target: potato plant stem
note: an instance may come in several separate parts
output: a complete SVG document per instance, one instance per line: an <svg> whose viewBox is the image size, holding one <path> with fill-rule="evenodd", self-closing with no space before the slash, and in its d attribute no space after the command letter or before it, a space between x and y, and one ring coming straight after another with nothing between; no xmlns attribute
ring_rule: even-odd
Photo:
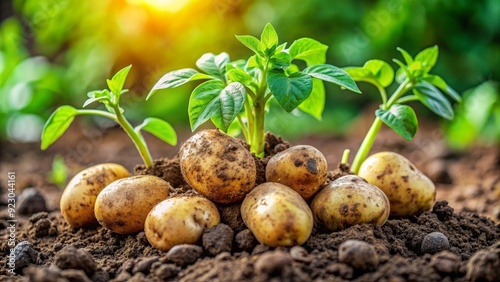
<svg viewBox="0 0 500 282"><path fill-rule="evenodd" d="M130 123L125 119L118 106L119 105L114 105L113 108L115 112L116 116L116 120L132 140L138 150L140 155L144 162L147 168L152 167L153 161L150 153L142 136L134 130Z"/></svg>
<svg viewBox="0 0 500 282"><path fill-rule="evenodd" d="M371 126L360 146L356 154L351 167L352 172L358 174L361 165L367 157L372 147L376 137L383 123L380 118L376 117ZM401 83L397 89L390 98L388 101L386 95L384 88L379 88L380 93L384 102L384 103L381 107L384 109L389 110L404 93L409 90L412 86L410 81L407 79L402 83Z"/></svg>
<svg viewBox="0 0 500 282"><path fill-rule="evenodd" d="M265 119L265 107L268 97L266 96L266 92L268 87L266 77L267 72L268 62L265 62L265 67L261 69L259 80L259 86L256 92L255 98L253 100L252 107L250 111L248 111L248 119L253 121L252 125L249 122L250 144L250 151L260 158L264 157L265 137L264 133Z"/></svg>

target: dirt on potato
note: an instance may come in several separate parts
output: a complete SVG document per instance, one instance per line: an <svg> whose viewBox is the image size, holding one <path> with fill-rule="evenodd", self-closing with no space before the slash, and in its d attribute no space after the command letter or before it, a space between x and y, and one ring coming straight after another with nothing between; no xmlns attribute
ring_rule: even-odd
<svg viewBox="0 0 500 282"><path fill-rule="evenodd" d="M495 244L500 241L500 226L490 219L500 220L494 212L500 205L500 199L495 196L500 168L500 147L477 147L469 151L455 152L447 149L433 131L423 130L413 143L398 141L398 137L383 130L373 150L393 150L406 156L436 183L438 201L431 211L427 211L416 217L404 219L391 219L379 227L367 224L357 225L341 231L331 233L316 229L303 246L290 248L271 248L257 243L252 234L241 223L238 205L217 205L221 215L221 224L208 231L197 244L180 246L168 252L159 251L149 244L143 232L132 235L119 235L100 227L88 229L73 229L65 222L57 207L61 190L48 182L45 176L49 170L53 152L40 152L37 144L1 144L0 189L0 235L2 239L0 246L0 280L5 281L316 281L461 281L496 279L499 267L498 248ZM6 176L8 171L15 171L18 178L16 194L20 196L25 188L33 186L44 196L46 210L32 215L16 215L16 276L8 274L7 262L10 252L6 190ZM324 153L330 168L329 181L350 172L345 165L335 170L344 148L355 149L361 139L354 136L348 139L318 137L301 139L293 144L311 144ZM141 160L132 158L133 145L123 147L119 141L123 137L120 131L112 131L104 140L103 149L96 148L92 158L88 157L80 159L80 167L112 160L131 168ZM350 239L363 241L375 250L378 261L365 269L351 264L350 260L340 259L339 252L340 245ZM178 160L173 157L157 161L151 171L173 184L170 196L197 193L177 178ZM433 232L441 232L449 240L449 249L434 254L426 253L422 250L423 238ZM176 150L167 151L164 145L153 138L147 140L153 155L175 156ZM278 142L279 138L271 135L266 152L270 155L290 147L287 142ZM267 158L257 164L258 174L263 175ZM32 163L33 157L40 161Z"/></svg>

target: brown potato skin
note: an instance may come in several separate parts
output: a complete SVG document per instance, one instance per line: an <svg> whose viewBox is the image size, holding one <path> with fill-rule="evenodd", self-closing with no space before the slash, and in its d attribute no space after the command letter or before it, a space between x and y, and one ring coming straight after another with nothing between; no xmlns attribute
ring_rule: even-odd
<svg viewBox="0 0 500 282"><path fill-rule="evenodd" d="M367 158L361 166L358 175L364 178L370 183L380 188L387 196L391 205L390 217L410 217L431 209L435 201L436 193L436 189L434 183L414 166L408 159L394 152L379 152Z"/></svg>
<svg viewBox="0 0 500 282"><path fill-rule="evenodd" d="M167 251L176 245L185 244L194 244L199 241L205 229L212 227L220 223L220 216L216 206L212 202L205 198L200 196L177 196L165 200L156 205L147 216L145 224L145 234L148 241L155 247L163 251Z"/></svg>
<svg viewBox="0 0 500 282"><path fill-rule="evenodd" d="M241 206L241 212L242 218L246 225L252 232L259 242L272 247L302 245L309 237L312 231L313 225L313 216L309 207L303 198L294 190L280 183L266 182L254 188L245 198Z"/></svg>
<svg viewBox="0 0 500 282"><path fill-rule="evenodd" d="M379 226L383 225L389 217L390 207L389 201L384 192L377 187L370 184L360 177L355 175L345 175L331 182L316 195L311 203L311 207L317 224L332 231L336 231L344 229L357 224L370 223Z"/></svg>
<svg viewBox="0 0 500 282"><path fill-rule="evenodd" d="M169 183L158 177L150 175L139 175L120 179L110 184L100 192L96 200L95 209L95 215L99 223L104 227L118 234L130 234L137 233L143 230L145 220L148 214L155 205L167 198L172 187Z"/></svg>
<svg viewBox="0 0 500 282"><path fill-rule="evenodd" d="M266 180L269 182L276 182L288 186L297 192L306 200L312 197L321 187L326 182L328 169L327 161L323 154L317 149L308 145L298 145L289 148L275 155L269 159L266 168Z"/></svg>
<svg viewBox="0 0 500 282"><path fill-rule="evenodd" d="M199 193L216 203L228 204L242 201L246 194L255 187L256 177L256 165L252 154L236 139L214 129L201 131L194 135L182 145L179 152L181 172L184 178L189 185Z"/></svg>
<svg viewBox="0 0 500 282"><path fill-rule="evenodd" d="M98 223L94 213L95 202L98 195L108 184L118 179L130 176L126 168L118 164L110 163L100 164L84 169L73 177L67 185L61 196L60 203L60 209L62 214L65 219L72 227L77 228L94 226Z"/></svg>

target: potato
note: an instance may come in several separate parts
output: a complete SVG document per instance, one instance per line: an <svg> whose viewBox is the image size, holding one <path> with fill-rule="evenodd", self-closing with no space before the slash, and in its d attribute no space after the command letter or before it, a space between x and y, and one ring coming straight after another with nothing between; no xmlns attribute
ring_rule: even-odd
<svg viewBox="0 0 500 282"><path fill-rule="evenodd" d="M99 223L106 228L116 233L123 234L128 234L137 233L143 230L146 217L153 207L160 202L167 198L172 187L169 183L158 177L150 175L139 175L118 180L105 187L96 199L95 210L95 215Z"/></svg>
<svg viewBox="0 0 500 282"><path fill-rule="evenodd" d="M231 203L240 202L251 189L255 186L256 176L256 165L252 154L237 140L217 130L205 130L196 134L186 141L181 147L179 151L181 172L187 183L194 189L201 194L214 202L226 204Z"/></svg>
<svg viewBox="0 0 500 282"><path fill-rule="evenodd" d="M419 214L431 208L435 201L436 191L434 183L426 176L422 173L408 160L399 154L392 152L381 152L368 157L361 166L358 175L364 178L370 183L380 188L387 196L390 202L391 208L390 217L407 217Z"/></svg>
<svg viewBox="0 0 500 282"><path fill-rule="evenodd" d="M70 225L75 228L87 227L98 224L94 214L95 201L99 193L110 183L118 179L130 176L130 173L122 165L111 163L104 163L87 168L75 175L67 185L61 196L60 203L60 209L63 216Z"/></svg>
<svg viewBox="0 0 500 282"><path fill-rule="evenodd" d="M285 246L302 245L309 237L312 231L313 225L313 216L309 207L303 198L294 190L280 183L266 182L254 188L245 198L241 206L241 211L242 219L260 243L273 247L280 246Z"/></svg>
<svg viewBox="0 0 500 282"><path fill-rule="evenodd" d="M327 178L327 170L328 168L326 159L322 153L317 149L311 146L305 145L297 145L289 148L275 155L269 159L266 168L266 180L269 182L276 182L288 186L297 192L306 200L312 197L320 188Z"/></svg>
<svg viewBox="0 0 500 282"><path fill-rule="evenodd" d="M212 202L205 198L200 196L177 196L163 201L158 204L151 210L146 219L145 226L145 234L148 241L155 247L163 251L166 251L179 244L194 244L199 241L205 229L212 227L220 223L220 216L216 206Z"/></svg>
<svg viewBox="0 0 500 282"><path fill-rule="evenodd" d="M370 184L358 176L352 175L345 175L331 182L318 193L314 198L311 204L311 208L317 224L333 231L341 230L357 224L368 223L374 224L380 226L384 224L389 216L390 208L389 201L384 192L375 186Z"/></svg>

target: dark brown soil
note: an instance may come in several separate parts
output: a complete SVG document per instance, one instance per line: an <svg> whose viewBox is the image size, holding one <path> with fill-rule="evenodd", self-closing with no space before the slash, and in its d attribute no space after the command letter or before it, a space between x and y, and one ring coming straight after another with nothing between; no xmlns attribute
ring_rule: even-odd
<svg viewBox="0 0 500 282"><path fill-rule="evenodd" d="M261 281L498 281L500 274L500 226L492 220L498 220L500 195L498 186L500 182L500 147L478 147L466 152L455 152L448 150L434 130L425 131L412 143L404 142L385 130L380 136L373 151L391 150L402 153L437 183L439 200L432 210L409 219L391 219L380 227L365 224L352 227L339 232L327 233L317 229L303 246L290 248L270 248L259 244L242 222L239 212L239 205L218 206L222 219L222 224L207 230L197 245L181 245L167 252L162 252L150 246L143 232L135 235L119 235L100 227L92 229L73 229L63 219L58 209L58 202L61 191L46 180L53 152L40 152L36 145L1 144L1 184L0 235L3 239L0 245L0 279L10 281ZM16 276L9 275L7 263L10 252L6 190L6 176L8 171L17 171L17 195L26 187L35 187L46 199L45 211L25 216L17 213L16 242ZM171 195L194 193L180 176L179 161L175 156L177 148L163 149L165 145L148 140L154 155L169 156L156 161L152 170L136 165L135 174L154 174L170 182L174 187ZM108 150L95 149L95 158L88 157L67 161L75 174L82 167L95 163L110 161L123 163L128 169L140 162L132 146L113 147L111 143L122 138L122 133L113 131L101 140ZM325 153L331 169L336 167L344 148L354 149L359 143L359 137L354 135L348 139L325 137L305 138L292 144L311 144ZM271 155L287 148L291 145L270 134L266 154ZM422 247L423 239L432 232L440 232L448 239L448 245L431 240L432 248ZM345 256L345 244L340 255L340 245L349 240L361 240L350 244L366 251L354 251ZM349 168L344 165L328 174L330 180L347 173ZM264 169L268 159L264 158L258 165L262 183ZM374 251L375 255L365 255Z"/></svg>

